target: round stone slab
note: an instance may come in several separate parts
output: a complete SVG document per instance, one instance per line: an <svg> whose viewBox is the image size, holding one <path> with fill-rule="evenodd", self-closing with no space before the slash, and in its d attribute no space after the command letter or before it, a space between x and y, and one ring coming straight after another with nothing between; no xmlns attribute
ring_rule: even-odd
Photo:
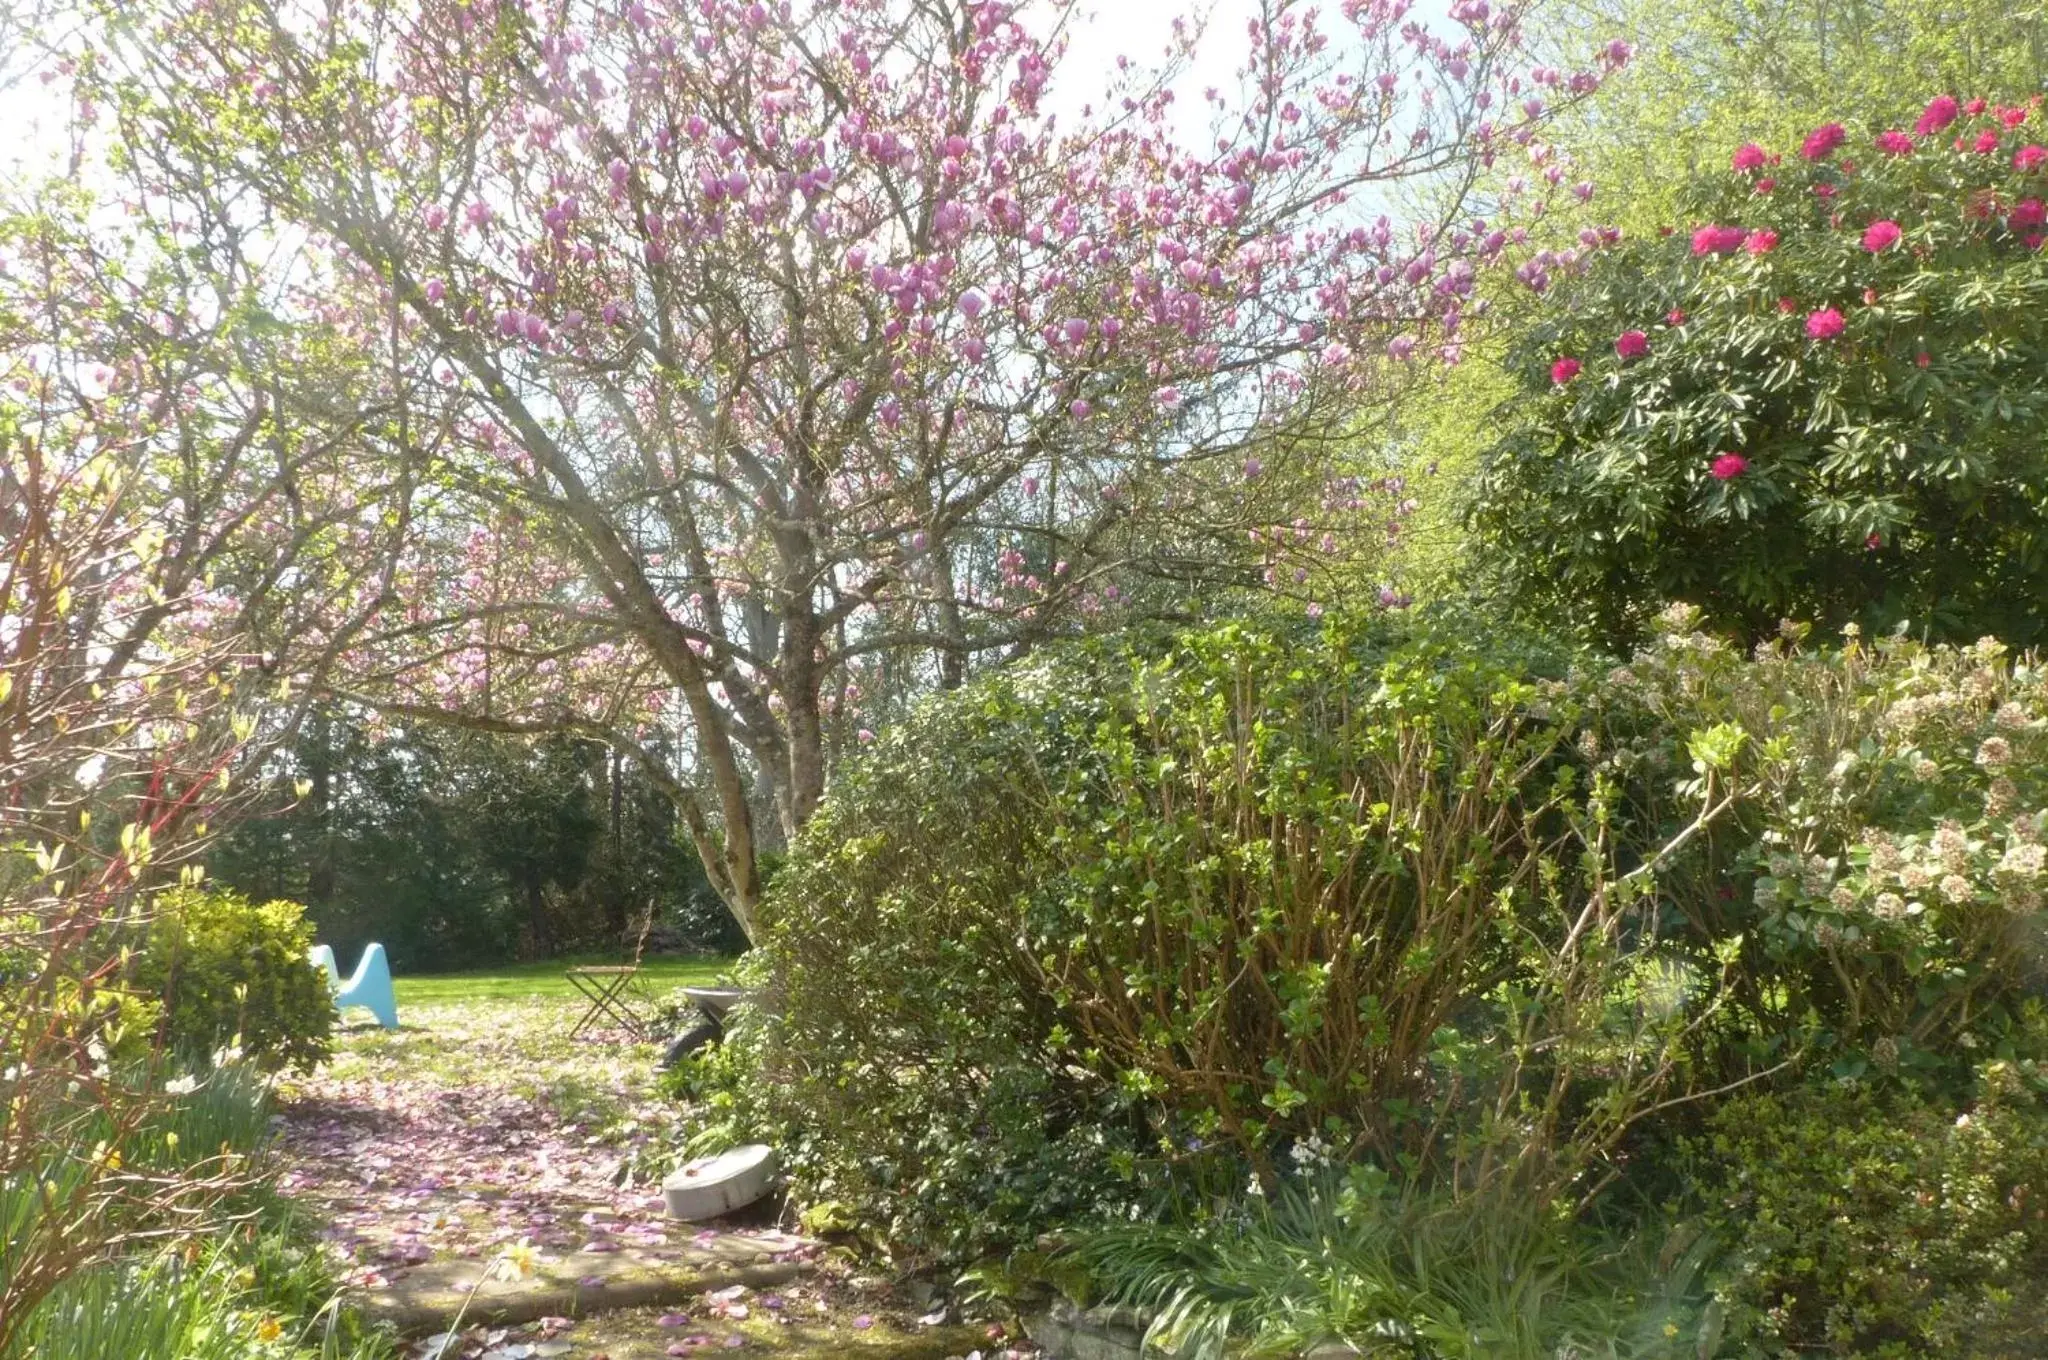
<svg viewBox="0 0 2048 1360"><path fill-rule="evenodd" d="M688 1163L663 1180L663 1192L669 1216L693 1222L716 1218L748 1205L767 1192L779 1165L775 1150L764 1144L749 1144Z"/></svg>

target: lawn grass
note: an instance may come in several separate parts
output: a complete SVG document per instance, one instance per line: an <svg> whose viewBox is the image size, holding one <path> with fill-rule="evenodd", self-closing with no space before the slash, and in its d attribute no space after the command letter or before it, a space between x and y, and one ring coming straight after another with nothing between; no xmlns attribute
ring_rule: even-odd
<svg viewBox="0 0 2048 1360"><path fill-rule="evenodd" d="M394 978L401 1015L407 1005L457 1004L475 1000L515 1000L529 998L573 998L577 995L566 976L566 970L579 964L601 966L618 964L617 958L594 957L586 959L561 959L535 963L506 965L480 971ZM656 958L642 961L638 984L656 994L679 986L716 986L719 974L730 969L734 960L719 956L686 958Z"/></svg>

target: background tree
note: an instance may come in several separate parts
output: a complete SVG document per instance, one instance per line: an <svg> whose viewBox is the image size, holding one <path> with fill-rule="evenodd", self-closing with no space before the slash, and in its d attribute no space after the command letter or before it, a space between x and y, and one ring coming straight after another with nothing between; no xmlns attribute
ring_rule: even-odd
<svg viewBox="0 0 2048 1360"><path fill-rule="evenodd" d="M634 766L589 740L499 736L421 724L385 724L359 713L317 716L269 766L271 805L227 831L208 853L210 875L254 897L304 901L321 937L347 958L368 941L382 941L400 971L432 971L570 951L615 952L630 944L651 912L651 943L727 953L740 943L676 825L666 794ZM302 779L308 792L296 800L284 791Z"/></svg>
<svg viewBox="0 0 2048 1360"><path fill-rule="evenodd" d="M1186 148L1170 132L1171 93L1128 70L1102 104L1065 123L1044 107L1070 8L962 0L804 5L378 3L345 12L286 0L124 7L103 36L98 65L146 184L258 201L280 226L330 248L321 291L388 346L395 390L431 377L438 509L420 514L400 615L354 660L355 694L393 710L506 731L571 730L623 745L669 787L715 886L745 924L761 892L757 853L807 820L878 672L937 686L1125 602L1138 567L1191 582L1279 580L1300 587L1389 513L1384 494L1319 462L1385 364L1454 340L1473 281L1507 246L1463 193L1480 162L1598 84L1598 75L1523 68L1520 7L1462 3L1435 28L1390 2L1347 5L1340 21L1271 0L1252 23L1241 88L1216 100L1213 143ZM1393 186L1423 179L1452 187L1431 219L1400 227L1378 213ZM687 731L681 768L652 759L637 734Z"/></svg>

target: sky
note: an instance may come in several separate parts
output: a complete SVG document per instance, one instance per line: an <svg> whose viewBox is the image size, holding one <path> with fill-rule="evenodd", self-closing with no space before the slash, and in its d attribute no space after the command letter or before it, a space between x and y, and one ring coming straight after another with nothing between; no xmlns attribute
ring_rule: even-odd
<svg viewBox="0 0 2048 1360"><path fill-rule="evenodd" d="M1178 109L1188 121L1175 129L1184 140L1199 132L1208 115L1200 95L1208 85L1230 89L1235 66L1244 49L1242 34L1246 20L1258 10L1258 0L1194 0L1186 5L1173 0L1087 0L1075 27L1068 55L1058 74L1052 108L1072 114L1100 95L1114 73L1116 56L1125 54L1141 66L1157 64L1163 57L1176 11L1209 17L1196 60L1176 86ZM0 168L43 168L62 157L62 104L35 78L0 92Z"/></svg>

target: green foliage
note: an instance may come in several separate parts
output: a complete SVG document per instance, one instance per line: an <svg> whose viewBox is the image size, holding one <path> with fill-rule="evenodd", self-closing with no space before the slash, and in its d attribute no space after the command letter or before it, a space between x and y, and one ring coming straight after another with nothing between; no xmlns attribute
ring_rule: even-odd
<svg viewBox="0 0 2048 1360"><path fill-rule="evenodd" d="M1612 1247L1539 1200L1429 1197L1402 1201L1359 1175L1320 1167L1286 1180L1275 1193L1192 1219L1112 1226L1086 1232L1065 1253L1107 1302L1132 1305L1153 1317L1147 1340L1186 1360L1295 1356L1325 1342L1347 1342L1365 1356L1405 1360L1551 1360L1555 1357L1692 1357L1713 1325L1692 1295L1697 1255L1681 1253L1663 1269L1649 1253Z"/></svg>
<svg viewBox="0 0 2048 1360"><path fill-rule="evenodd" d="M2038 0L1864 0L1850 8L1825 0L1693 0L1675 5L1656 0L1595 0L1535 17L1562 44L1576 44L1587 31L1624 33L1635 46L1634 58L1586 106L1568 112L1555 139L1599 190L1590 211L1600 219L1643 233L1674 221L1688 176L1722 168L1736 134L1791 148L1813 127L1848 110L1909 119L1932 94L2026 93L2040 89L2048 71L2048 9Z"/></svg>
<svg viewBox="0 0 2048 1360"><path fill-rule="evenodd" d="M1424 1155L1421 1112L1468 1082L1485 1100L1524 1077L1511 1033L1548 984L1538 954L1564 937L1590 889L1566 844L1588 810L1565 739L1576 717L1560 686L1533 682L1523 662L1426 629L1398 639L1376 625L1333 623L1320 638L1238 623L1183 637L1161 656L1132 658L1119 682L1091 704L1050 709L1076 754L1016 782L1018 798L1041 809L1053 871L1034 883L1025 924L1029 962L1078 1036L1077 1060L1190 1126L1196 1138L1224 1141L1261 1166L1277 1139L1319 1131L1388 1158ZM1460 1047L1457 1023L1493 1032L1475 1048Z"/></svg>
<svg viewBox="0 0 2048 1360"><path fill-rule="evenodd" d="M1985 1066L1978 1095L1966 1106L1877 1093L1854 1083L1739 1099L1726 1104L1691 1151L1713 1225L1730 1250L1719 1268L1715 1291L1726 1306L1732 1353L1747 1356L2016 1357L2036 1354L2048 1322L2048 1109L2042 1098L2044 1072L2034 1064Z"/></svg>
<svg viewBox="0 0 2048 1360"><path fill-rule="evenodd" d="M269 1070L289 1066L308 1072L328 1055L335 1012L325 976L307 962L313 934L300 904L281 900L256 905L233 890L179 888L158 896L147 940L134 962L133 985L164 1000L166 1047L189 1058L237 1043L246 1056Z"/></svg>
<svg viewBox="0 0 2048 1360"><path fill-rule="evenodd" d="M736 1011L727 1042L686 1067L680 1081L706 1103L711 1138L771 1135L820 1223L862 1223L896 1243L966 1260L1015 1247L1056 1222L1120 1209L1130 1202L1136 1127L1116 1089L1073 1061L1071 1038L1017 943L1021 895L1048 864L1042 813L1017 790L1016 775L1073 744L1059 717L1085 710L1118 667L1105 649L1081 649L1056 664L1024 664L926 704L848 767L774 882L761 946L743 962L742 980L768 989L769 1003Z"/></svg>
<svg viewBox="0 0 2048 1360"><path fill-rule="evenodd" d="M1644 235L1590 255L1582 275L1561 281L1545 317L1518 337L1507 364L1521 382L1509 433L1484 459L1473 515L1489 563L1515 598L1537 614L1576 619L1607 641L1634 639L1664 602L1680 598L1704 608L1709 626L1756 639L1785 617L1883 627L1908 618L1951 640L1991 633L2023 646L2048 634L2048 522L2041 491L2048 465L2037 431L2048 416L2048 393L2032 380L2048 351L2048 263L2031 222L2048 180L2013 166L2015 150L2040 135L2039 116L2010 131L1990 116L1958 122L1962 151L1940 133L1903 157L1880 154L1863 127L1837 155L1810 161L1786 147L1783 163L1744 173L1719 164L1694 181L1679 231L1668 239ZM1775 249L1695 253L1693 229L1713 225L1776 233ZM1865 229L1886 220L1904 229L1900 243L1866 250ZM1844 329L1832 339L1810 335L1809 315L1837 311ZM1614 347L1624 332L1645 333L1647 354L1624 360ZM1552 380L1557 360L1582 360L1586 370L1568 381ZM1992 154L1970 150L1980 131L1995 134Z"/></svg>
<svg viewBox="0 0 2048 1360"><path fill-rule="evenodd" d="M1688 1004L1710 1009L1716 973L1663 968L1656 934L1633 925L1655 867L1620 872L1621 820L1645 852L1659 825L1618 804L1621 784L1593 777L1573 685L1526 677L1561 662L1497 630L1481 645L1472 619L1429 623L1229 624L1179 637L1137 636L1052 652L933 702L877 744L835 789L776 886L751 970L766 999L678 1083L707 1105L705 1141L768 1135L789 1152L801 1197L907 1244L966 1257L1026 1240L1044 1225L1128 1206L1158 1179L1210 1173L1267 1178L1291 1141L1316 1136L1410 1176L1460 1183L1568 1184L1606 1154L1648 1101L1687 1084ZM1716 773L1686 797L1726 802Z"/></svg>
<svg viewBox="0 0 2048 1360"><path fill-rule="evenodd" d="M269 815L248 819L226 833L208 858L213 877L255 897L287 896L305 902L322 940L350 959L370 940L383 943L400 975L585 951L613 955L637 937L640 920L654 909L649 941L729 953L745 943L677 830L674 806L632 763L613 760L595 743L565 740L539 742L424 727L373 731L336 712L319 714L280 764L278 790L303 779L303 795Z"/></svg>

